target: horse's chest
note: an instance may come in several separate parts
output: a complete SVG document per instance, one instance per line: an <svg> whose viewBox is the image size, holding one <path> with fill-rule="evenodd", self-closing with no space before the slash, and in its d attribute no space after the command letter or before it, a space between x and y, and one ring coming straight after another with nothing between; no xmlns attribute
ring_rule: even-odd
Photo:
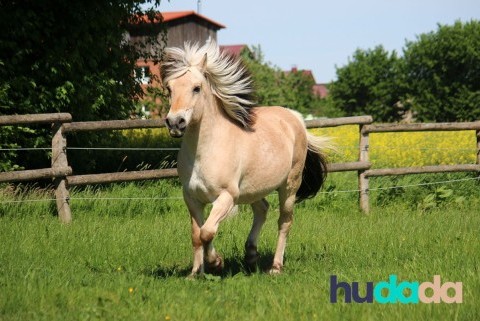
<svg viewBox="0 0 480 321"><path fill-rule="evenodd" d="M193 165L180 171L179 167L179 173L182 183L184 189L191 195L205 202L211 202L215 200L218 195L219 191L218 184L217 185L218 180L212 172L211 170L203 168Z"/></svg>
<svg viewBox="0 0 480 321"><path fill-rule="evenodd" d="M194 169L189 177L187 187L190 191L198 193L204 193L202 194L208 193L209 189L211 189L211 185L206 178L206 176L204 172L200 170L196 169Z"/></svg>

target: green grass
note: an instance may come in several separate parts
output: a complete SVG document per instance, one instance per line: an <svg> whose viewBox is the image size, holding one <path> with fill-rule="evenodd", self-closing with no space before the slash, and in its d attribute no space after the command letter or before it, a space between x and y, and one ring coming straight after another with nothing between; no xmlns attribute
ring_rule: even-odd
<svg viewBox="0 0 480 321"><path fill-rule="evenodd" d="M480 314L480 276L479 268L480 246L480 195L477 182L444 185L453 192L429 207L414 205L435 192L438 186L419 187L397 191L392 195L385 192L372 192L372 214L366 217L359 212L355 193L322 195L298 205L287 248L285 270L281 276L271 276L260 271L270 264L276 241L277 197L271 196L272 209L260 239L259 250L263 256L259 272L248 274L242 266L243 245L250 227L252 215L248 207L242 207L239 214L224 222L216 239L216 246L225 259L225 270L221 276L211 276L193 281L185 279L191 267L190 225L188 215L182 200L105 200L104 197L177 197L182 193L176 182L113 185L109 187L73 191L71 204L74 219L71 225L62 225L52 213L54 209L51 202L0 205L0 320L406 320L476 320ZM387 281L390 274L396 274L401 281L432 281L435 274L441 275L443 281L463 282L463 304L361 304L329 303L329 277L336 274L341 281L359 282L363 291L367 281ZM355 188L355 175L334 175L326 186L338 190ZM0 200L45 197L51 197L40 190L28 190L15 194L6 190ZM430 179L423 177L397 181L377 180L372 185L401 185L415 179L417 183Z"/></svg>

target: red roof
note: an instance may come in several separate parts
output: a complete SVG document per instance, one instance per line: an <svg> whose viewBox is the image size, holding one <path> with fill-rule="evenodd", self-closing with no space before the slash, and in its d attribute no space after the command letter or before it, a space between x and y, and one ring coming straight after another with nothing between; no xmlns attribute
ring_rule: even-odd
<svg viewBox="0 0 480 321"><path fill-rule="evenodd" d="M329 92L327 86L324 84L316 84L313 86L313 90L314 94L321 98L323 98L327 97Z"/></svg>
<svg viewBox="0 0 480 321"><path fill-rule="evenodd" d="M199 14L194 11L181 11L177 12L165 12L161 13L165 22L168 22L187 17L194 16L192 17L197 17L210 23L216 26L220 29L221 28L225 28L225 26L200 14Z"/></svg>
<svg viewBox="0 0 480 321"><path fill-rule="evenodd" d="M248 49L247 45L243 44L239 45L222 45L220 46L220 50L223 52L225 52L232 56L236 57L240 56L241 53L243 49L247 47Z"/></svg>
<svg viewBox="0 0 480 321"><path fill-rule="evenodd" d="M316 81L314 77L313 72L310 70L299 70L295 65L291 70L287 71L284 71L285 74L294 73L302 73L303 76L312 78L315 83Z"/></svg>
<svg viewBox="0 0 480 321"><path fill-rule="evenodd" d="M194 11L181 11L177 12L156 12L152 22L147 15L140 16L138 22L152 23L157 23L161 22L161 16L163 16L163 22L169 22L188 17L195 17L205 21L217 27L218 29L225 28L225 26L221 24L202 15L198 14Z"/></svg>
<svg viewBox="0 0 480 321"><path fill-rule="evenodd" d="M328 88L326 84L319 84L317 83L313 85L312 90L315 95L321 98L324 98L328 96L329 92ZM296 67L294 65L291 70L287 71L284 71L285 74L294 73L302 73L304 76L309 77L315 82L316 82L312 71L310 70L300 70Z"/></svg>

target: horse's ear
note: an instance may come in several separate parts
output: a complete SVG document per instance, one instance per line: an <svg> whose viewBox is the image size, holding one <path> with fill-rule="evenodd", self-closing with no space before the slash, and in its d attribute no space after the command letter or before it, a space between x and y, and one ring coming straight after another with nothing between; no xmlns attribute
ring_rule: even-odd
<svg viewBox="0 0 480 321"><path fill-rule="evenodd" d="M207 53L205 53L200 63L199 62L199 67L202 73L205 73L207 68Z"/></svg>

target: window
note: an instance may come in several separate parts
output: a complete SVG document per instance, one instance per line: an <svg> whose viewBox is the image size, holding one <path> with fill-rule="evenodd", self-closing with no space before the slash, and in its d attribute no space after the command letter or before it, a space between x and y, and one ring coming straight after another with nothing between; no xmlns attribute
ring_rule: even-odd
<svg viewBox="0 0 480 321"><path fill-rule="evenodd" d="M148 84L150 81L150 71L148 66L141 66L143 67L139 67L135 68L134 72L134 76L137 80L139 82L142 84Z"/></svg>

